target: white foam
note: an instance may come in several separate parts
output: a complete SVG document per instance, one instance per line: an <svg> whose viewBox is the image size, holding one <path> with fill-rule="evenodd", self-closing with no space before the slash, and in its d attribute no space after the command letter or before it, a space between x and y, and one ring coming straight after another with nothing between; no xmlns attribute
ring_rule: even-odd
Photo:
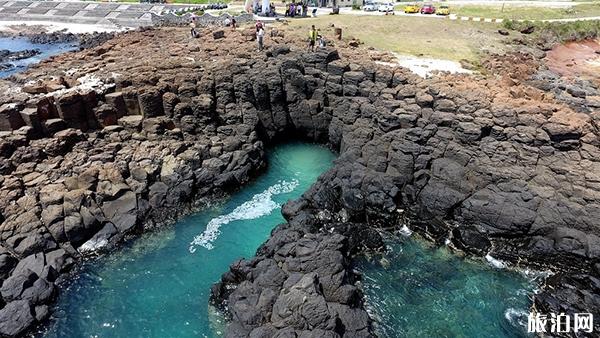
<svg viewBox="0 0 600 338"><path fill-rule="evenodd" d="M528 312L526 311L512 308L508 308L505 312L504 315L506 320L512 325L516 327L520 327L526 325L522 318L527 318L528 314Z"/></svg>
<svg viewBox="0 0 600 338"><path fill-rule="evenodd" d="M412 234L414 232L405 225L403 225L403 226L399 231L400 234L406 237L410 237Z"/></svg>
<svg viewBox="0 0 600 338"><path fill-rule="evenodd" d="M488 253L485 257L486 260L494 267L500 269L505 268L507 267L506 263L493 257L489 254Z"/></svg>
<svg viewBox="0 0 600 338"><path fill-rule="evenodd" d="M78 250L82 253L89 253L97 251L103 248L108 245L108 243L107 239L103 238L92 238L81 245Z"/></svg>
<svg viewBox="0 0 600 338"><path fill-rule="evenodd" d="M195 237L191 243L189 249L190 253L194 253L197 246L201 246L209 250L213 249L213 242L217 239L220 233L220 228L224 225L237 220L246 220L255 219L269 214L274 210L280 208L280 205L272 199L273 196L292 192L300 183L296 180L290 181L281 181L262 192L253 196L251 200L245 202L236 208L229 214L219 216L210 220L206 227L206 230L201 234Z"/></svg>

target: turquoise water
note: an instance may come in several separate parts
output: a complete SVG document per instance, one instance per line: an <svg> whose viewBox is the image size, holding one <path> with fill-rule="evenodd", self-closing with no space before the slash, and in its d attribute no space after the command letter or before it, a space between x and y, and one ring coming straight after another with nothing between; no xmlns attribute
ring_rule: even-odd
<svg viewBox="0 0 600 338"><path fill-rule="evenodd" d="M208 303L211 285L218 280L223 272L227 271L230 264L240 257L252 257L259 245L267 239L273 227L284 221L279 207L288 200L297 198L324 172L332 165L334 154L324 147L306 144L287 144L276 147L268 153L269 168L262 176L230 197L225 203L187 217L168 229L144 235L118 251L86 264L78 278L61 295L56 313L57 318L44 337L212 337L211 327L216 331L220 330L217 316L210 314Z"/></svg>
<svg viewBox="0 0 600 338"><path fill-rule="evenodd" d="M77 278L63 293L59 300L54 320L44 337L103 337L214 337L224 330L222 319L208 304L210 288L237 258L251 257L262 242L267 239L272 228L283 221L279 208L285 201L299 197L316 179L332 165L334 155L324 147L295 143L278 146L269 152L269 167L266 173L222 203L183 219L174 226L145 235L127 244L120 250L85 264ZM491 268L484 263L465 260L442 248L431 248L411 238L387 238L391 251L384 257L362 258L358 266L364 275L363 286L368 297L368 310L380 322L376 327L382 337L524 337L524 332L519 323L529 305L528 296L533 284L519 273Z"/></svg>
<svg viewBox="0 0 600 338"><path fill-rule="evenodd" d="M8 62L14 65L14 67L0 72L0 78L3 78L15 73L23 71L29 66L37 63L51 56L77 49L76 44L65 43L53 44L43 44L31 43L25 38L4 38L0 37L0 50L6 49L12 51L18 51L30 49L38 49L41 53L30 58Z"/></svg>
<svg viewBox="0 0 600 338"><path fill-rule="evenodd" d="M457 256L444 247L440 248L431 247L422 241L404 237L389 237L387 243L391 251L383 256L362 259L359 263L359 270L364 274L362 283L368 300L368 310L379 323L375 326L381 337L474 337L527 337L526 328L530 302L528 296L533 292L535 275L527 275L519 272L495 268L480 261L473 261Z"/></svg>

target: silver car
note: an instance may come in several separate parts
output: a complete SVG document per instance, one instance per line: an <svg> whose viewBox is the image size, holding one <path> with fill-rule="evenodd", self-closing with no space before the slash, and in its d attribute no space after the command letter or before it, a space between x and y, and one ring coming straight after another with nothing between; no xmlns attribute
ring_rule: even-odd
<svg viewBox="0 0 600 338"><path fill-rule="evenodd" d="M370 2L365 2L363 6L363 10L366 11L377 11L378 9L378 5L376 3Z"/></svg>
<svg viewBox="0 0 600 338"><path fill-rule="evenodd" d="M394 4L390 3L383 3L378 6L378 11L381 12L393 12L394 10Z"/></svg>

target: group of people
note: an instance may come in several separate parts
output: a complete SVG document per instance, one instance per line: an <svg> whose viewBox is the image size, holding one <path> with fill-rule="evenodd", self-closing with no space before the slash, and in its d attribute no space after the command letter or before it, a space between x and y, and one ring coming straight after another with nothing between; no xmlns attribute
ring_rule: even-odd
<svg viewBox="0 0 600 338"><path fill-rule="evenodd" d="M223 23L226 27L231 27L234 31L237 27L237 22L234 16L230 18L226 18Z"/></svg>
<svg viewBox="0 0 600 338"><path fill-rule="evenodd" d="M276 8L274 4L273 3L269 3L269 8L267 12L263 13L261 13L261 8L262 8L259 4L259 2L255 2L253 7L252 10L254 14L261 14L264 16L270 17L274 17L277 15L276 12Z"/></svg>
<svg viewBox="0 0 600 338"><path fill-rule="evenodd" d="M190 29L191 37L194 38L199 38L200 34L197 30L197 22L196 17L192 17L190 22L190 26L191 30ZM231 27L234 31L237 27L237 22L235 18L236 17L228 17L223 21L223 25L227 27Z"/></svg>
<svg viewBox="0 0 600 338"><path fill-rule="evenodd" d="M308 5L305 3L301 2L297 3L293 2L291 3L286 5L286 9L285 14L286 17L292 17L299 16L306 17L308 12Z"/></svg>
<svg viewBox="0 0 600 338"><path fill-rule="evenodd" d="M326 43L323 37L318 29L317 30L314 24L309 31L308 44L308 49L311 51L315 51L315 47L324 48ZM263 51L264 47L264 43L265 29L264 24L261 20L257 20L255 25L256 33L256 38L258 46L259 51ZM190 23L191 29L191 34L192 38L198 38L199 34L196 30L196 21L194 17ZM234 17L230 19L226 19L224 23L227 26L231 26L234 30L236 27L236 22Z"/></svg>
<svg viewBox="0 0 600 338"><path fill-rule="evenodd" d="M316 29L315 25L312 25L309 31L308 46L308 50L313 51L314 53L316 45L320 48L325 48L326 42L323 36L320 32L320 30ZM264 25L262 21L258 20L255 25L256 31L256 37L259 51L262 51L264 48L264 43L265 29Z"/></svg>

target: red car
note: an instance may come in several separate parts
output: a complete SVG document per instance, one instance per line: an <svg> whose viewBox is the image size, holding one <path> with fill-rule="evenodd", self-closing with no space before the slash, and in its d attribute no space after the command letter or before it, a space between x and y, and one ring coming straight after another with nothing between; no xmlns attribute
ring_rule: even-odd
<svg viewBox="0 0 600 338"><path fill-rule="evenodd" d="M434 14L436 10L436 8L431 4L425 4L427 5L422 6L420 11L422 15L423 14Z"/></svg>

